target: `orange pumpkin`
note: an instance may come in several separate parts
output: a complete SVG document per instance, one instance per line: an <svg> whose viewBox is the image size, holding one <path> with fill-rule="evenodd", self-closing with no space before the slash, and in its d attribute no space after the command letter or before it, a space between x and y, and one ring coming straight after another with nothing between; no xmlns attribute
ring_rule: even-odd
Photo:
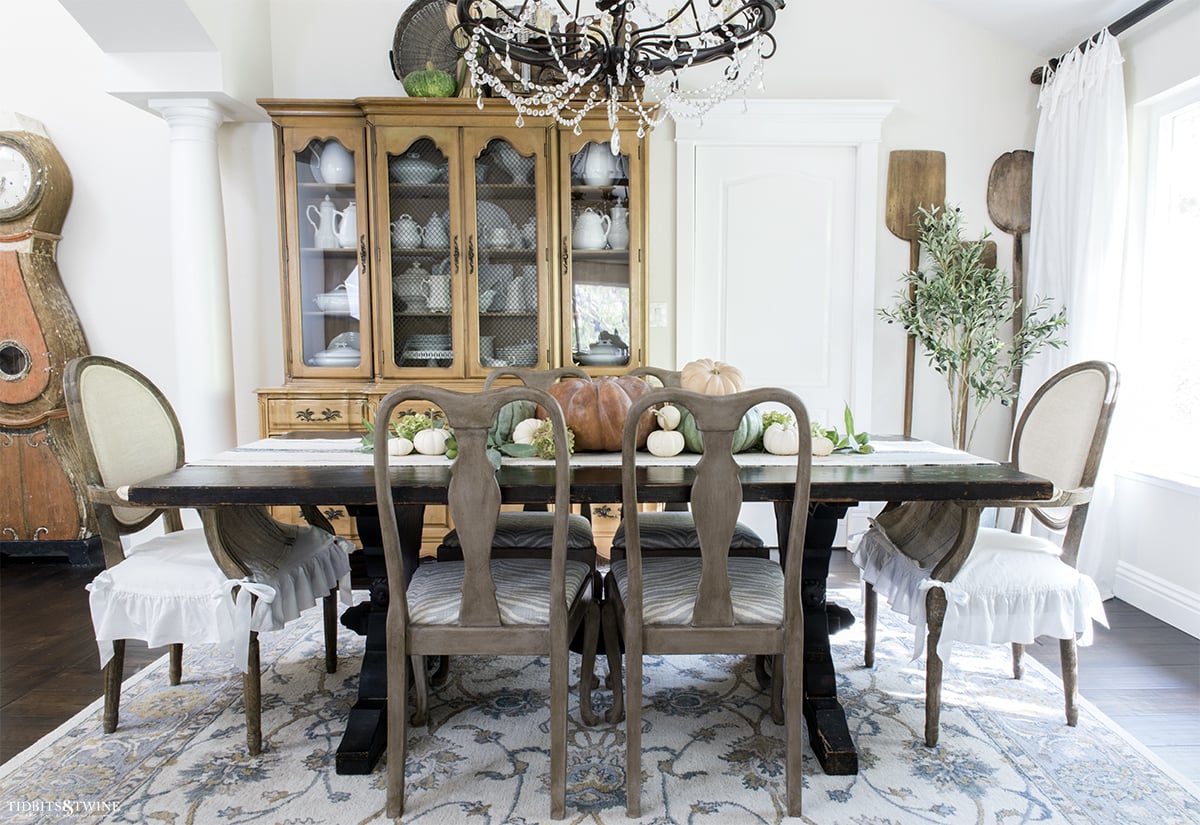
<svg viewBox="0 0 1200 825"><path fill-rule="evenodd" d="M599 376L590 381L580 378L567 378L551 386L548 391L562 407L567 425L575 433L575 451L620 451L622 434L632 402L654 389L639 377L625 376ZM641 417L638 426L638 448L644 448L648 435L655 426L653 410L646 410Z"/></svg>
<svg viewBox="0 0 1200 825"><path fill-rule="evenodd" d="M727 363L707 358L702 358L686 363L681 371L681 386L685 389L709 395L722 395L740 392L744 385L744 376L741 370Z"/></svg>

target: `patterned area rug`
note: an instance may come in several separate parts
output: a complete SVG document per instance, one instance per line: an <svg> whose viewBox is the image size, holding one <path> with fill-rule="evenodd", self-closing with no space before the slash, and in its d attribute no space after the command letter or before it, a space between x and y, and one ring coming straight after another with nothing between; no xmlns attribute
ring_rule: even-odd
<svg viewBox="0 0 1200 825"><path fill-rule="evenodd" d="M340 673L324 674L319 612L262 638L265 753L247 757L239 677L219 651L196 648L185 653L184 684L170 688L164 658L125 684L119 731L102 735L98 702L0 769L0 821L19 823L352 823L385 822L383 768L368 776L338 776L332 760L356 691L361 638L342 630ZM1060 682L1031 658L1023 681L1008 679L1008 650L957 647L946 673L941 744L931 751L923 746L923 670L907 661L908 627L882 609L876 669L861 667L862 627L857 591L843 589L835 598L854 608L860 622L834 638L841 696L861 755L857 776L826 777L806 747L802 821L824 825L880 825L916 823L1200 823L1200 795L1085 702L1077 729L1064 726ZM646 663L643 823L767 823L783 821L782 729L771 722L750 661L730 656L653 658ZM547 665L542 659L464 657L454 660L449 683L432 700L430 726L410 730L406 823L527 824L549 822ZM624 823L623 732L609 725L583 728L573 705L569 735L568 823Z"/></svg>

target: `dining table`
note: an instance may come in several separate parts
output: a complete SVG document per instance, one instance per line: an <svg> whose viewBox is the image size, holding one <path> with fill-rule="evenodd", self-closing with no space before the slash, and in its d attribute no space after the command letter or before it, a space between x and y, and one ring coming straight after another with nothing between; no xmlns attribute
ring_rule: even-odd
<svg viewBox="0 0 1200 825"><path fill-rule="evenodd" d="M356 519L370 599L344 613L343 623L366 635L357 693L335 761L338 774L371 773L386 743L386 637L387 582L370 454L359 447L359 438L308 438L302 433L250 443L131 486L126 493L131 503L147 506L202 509L218 516L229 508L318 505L339 505ZM1003 464L913 438L874 436L870 455L843 454L813 459L808 519L802 556L802 605L805 631L804 712L813 751L826 774L857 774L859 757L837 691L837 673L829 637L840 625L826 606L826 581L839 522L851 507L864 502L950 501L969 509L1002 499L1047 500L1053 496L1053 483ZM404 560L409 575L420 561L424 507L445 504L452 462L442 457L394 457L389 471ZM795 458L748 452L738 456L744 501L773 503L780 549L787 547L795 477ZM663 459L639 455L637 479L639 501L665 504L687 504L697 455ZM622 501L620 454L578 454L571 459L571 500L585 506ZM496 476L505 504L542 506L553 497L555 479L551 461L505 458Z"/></svg>

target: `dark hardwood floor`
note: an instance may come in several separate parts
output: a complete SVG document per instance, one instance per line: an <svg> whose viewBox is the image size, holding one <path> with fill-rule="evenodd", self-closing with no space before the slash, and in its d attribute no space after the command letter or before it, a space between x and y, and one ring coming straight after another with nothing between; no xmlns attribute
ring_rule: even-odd
<svg viewBox="0 0 1200 825"><path fill-rule="evenodd" d="M0 762L6 761L57 727L103 693L103 683L84 588L99 569L44 563L7 563L0 567ZM1097 627L1095 645L1079 649L1081 694L1187 778L1200 784L1200 641L1122 602L1112 599L1105 604L1111 629ZM139 642L128 643L125 670L126 678L164 654L164 649L149 650ZM844 552L835 552L831 575L831 585L856 584L857 572ZM1058 643L1030 646L1029 654L1058 673Z"/></svg>

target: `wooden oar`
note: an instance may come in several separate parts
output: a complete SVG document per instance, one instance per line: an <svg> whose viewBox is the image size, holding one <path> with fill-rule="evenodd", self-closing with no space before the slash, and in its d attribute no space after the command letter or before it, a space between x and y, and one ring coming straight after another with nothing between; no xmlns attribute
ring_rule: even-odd
<svg viewBox="0 0 1200 825"><path fill-rule="evenodd" d="M940 151L918 150L893 150L889 156L889 160L885 212L885 225L896 236L910 243L910 272L919 268L920 238L917 209L923 207L928 210L945 205L945 153ZM909 334L906 349L903 433L907 436L912 434L913 389L915 362L915 337ZM909 300L914 300L915 287L910 285Z"/></svg>
<svg viewBox="0 0 1200 825"><path fill-rule="evenodd" d="M987 208L992 222L1002 231L1012 235L1013 243L1012 280L1012 297L1014 305L1013 324L1013 336L1017 334L1024 322L1023 234L1029 231L1031 226L1031 194L1033 153L1027 150L1015 150L1000 156L994 163L989 174L987 193ZM1021 370L1017 364L1013 376L1014 384L1019 387ZM1011 405L1014 426L1017 404Z"/></svg>

